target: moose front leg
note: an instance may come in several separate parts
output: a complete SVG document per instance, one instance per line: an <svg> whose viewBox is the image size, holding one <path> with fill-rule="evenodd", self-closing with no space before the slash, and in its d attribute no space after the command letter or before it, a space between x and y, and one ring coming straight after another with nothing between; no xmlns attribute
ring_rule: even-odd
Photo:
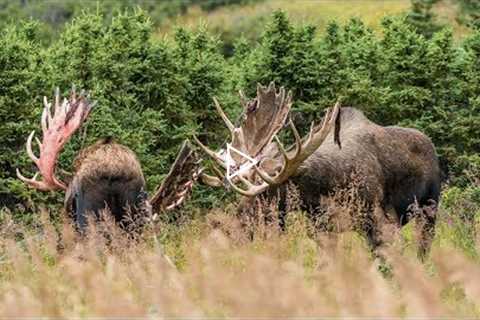
<svg viewBox="0 0 480 320"><path fill-rule="evenodd" d="M399 236L401 227L395 212L393 208L384 208L378 205L371 210L372 214L372 218L370 227L367 231L367 239L374 252L377 257L382 257L381 253L382 249L394 243Z"/></svg>
<svg viewBox="0 0 480 320"><path fill-rule="evenodd" d="M424 260L426 257L431 247L435 234L435 230L437 211L437 206L436 202L432 201L428 204L418 209L415 216L415 224L418 242L418 249L417 254L420 260Z"/></svg>

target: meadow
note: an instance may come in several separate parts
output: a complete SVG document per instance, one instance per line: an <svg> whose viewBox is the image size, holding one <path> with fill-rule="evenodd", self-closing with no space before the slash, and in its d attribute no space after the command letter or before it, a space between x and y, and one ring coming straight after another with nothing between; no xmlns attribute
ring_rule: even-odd
<svg viewBox="0 0 480 320"><path fill-rule="evenodd" d="M107 1L40 1L16 2L0 0L0 215L0 317L194 317L198 318L259 317L480 317L480 29L474 22L479 13L474 1L463 0L373 1L308 1L296 2L264 0L162 2L143 0ZM150 192L165 177L182 141L196 133L204 143L220 147L228 134L214 110L212 97L216 96L233 120L241 113L238 89L253 97L257 83L268 84L271 80L293 91L295 120L302 133L341 97L343 105L356 106L378 124L414 127L426 133L436 145L443 173L443 184L435 237L430 253L422 260L416 256L418 241L414 222L392 235L392 242L373 253L362 233L354 228L345 232L332 232L333 228L319 228L318 223L299 209L297 200L289 209L285 231L278 226L278 210L274 204L261 204L254 216L244 217L236 215L239 199L230 192L197 185L185 206L145 226L141 233L126 233L105 216L104 222L92 223L86 236L79 236L62 207L63 193L33 191L15 177L16 167L27 173L35 170L25 151L25 141L31 130L39 130L43 96L50 96L57 85L64 94L73 85L90 91L97 104L87 123L66 147L59 160L59 173L62 177L72 170L72 160L79 150L102 137L111 136L132 149L139 157ZM343 216L355 216L355 205L346 201L333 211Z"/></svg>
<svg viewBox="0 0 480 320"><path fill-rule="evenodd" d="M149 226L141 236L127 235L109 220L92 226L86 238L80 239L68 220L52 223L47 211L41 211L35 229L23 227L2 214L0 282L0 316L5 317L113 317L198 317L202 318L310 316L335 317L403 317L478 317L480 313L480 262L478 258L479 240L474 234L478 234L478 222L468 231L463 221L453 219L442 209L436 236L430 256L424 261L418 260L415 253L415 238L412 226L397 236L391 245L383 249L383 259L375 258L361 235L355 232L337 233L318 232L309 220L300 211L291 211L285 231L281 231L273 218L269 224L258 218L245 228L235 214L233 205L226 210L215 209L200 217L175 224L160 223Z"/></svg>

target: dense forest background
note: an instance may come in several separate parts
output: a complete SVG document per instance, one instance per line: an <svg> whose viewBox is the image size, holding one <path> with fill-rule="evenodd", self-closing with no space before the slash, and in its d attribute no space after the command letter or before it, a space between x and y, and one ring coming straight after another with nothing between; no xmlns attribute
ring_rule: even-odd
<svg viewBox="0 0 480 320"><path fill-rule="evenodd" d="M252 97L257 84L273 81L293 91L297 126L304 129L311 120L319 120L324 110L341 97L343 104L359 107L375 122L385 125L399 125L419 128L432 138L439 153L445 180L450 187L446 200L465 198L480 203L480 49L480 6L476 0L442 1L434 0L341 2L334 5L331 1L304 4L309 14L301 15L298 7L284 2L285 10L278 10L278 2L247 0L196 0L174 1L124 0L88 1L58 0L0 0L0 208L7 208L19 217L39 206L61 206L61 195L50 193L43 194L29 189L15 177L15 168L21 168L25 172L36 170L25 153L25 139L32 130L38 131L43 95L51 97L57 85L65 95L73 84L90 91L98 104L84 127L66 147L60 158L60 167L68 171L78 150L103 136L111 136L134 150L140 158L151 192L168 170L182 141L195 133L211 145L223 144L226 133L214 110L212 97L216 96L230 115L234 118L240 113L240 103L236 92L241 88ZM221 201L222 195L200 187L190 205L202 206ZM331 13L341 6L358 8L356 19L340 15L338 20L331 20ZM190 29L174 25L192 25Z"/></svg>

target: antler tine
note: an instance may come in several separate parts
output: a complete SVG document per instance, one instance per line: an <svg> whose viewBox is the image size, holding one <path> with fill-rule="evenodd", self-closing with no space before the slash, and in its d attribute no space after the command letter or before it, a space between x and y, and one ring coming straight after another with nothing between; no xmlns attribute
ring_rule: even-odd
<svg viewBox="0 0 480 320"><path fill-rule="evenodd" d="M280 102L282 105L285 101L285 91L284 87L280 87L279 91L278 92L277 94L276 92L276 97L278 100L279 98L281 102Z"/></svg>
<svg viewBox="0 0 480 320"><path fill-rule="evenodd" d="M240 100L242 107L246 108L248 101L248 100L245 95L243 91L241 90L239 90L239 94Z"/></svg>
<svg viewBox="0 0 480 320"><path fill-rule="evenodd" d="M37 143L40 149L42 148L42 144L40 140L35 136L35 140Z"/></svg>
<svg viewBox="0 0 480 320"><path fill-rule="evenodd" d="M39 173L37 171L32 178L27 178L21 174L20 170L17 167L16 172L16 174L19 179L30 185L34 186L39 189L41 190L45 190L42 187L41 182L40 182L36 180L38 176Z"/></svg>
<svg viewBox="0 0 480 320"><path fill-rule="evenodd" d="M273 80L272 82L270 82L268 86L264 86L259 83L257 85L257 97L268 94L268 93L273 92L276 94L276 90L275 83Z"/></svg>
<svg viewBox="0 0 480 320"><path fill-rule="evenodd" d="M265 93L265 87L259 83L257 83L257 98L258 98Z"/></svg>
<svg viewBox="0 0 480 320"><path fill-rule="evenodd" d="M221 159L219 155L204 145L196 136L197 135L193 135L193 139L196 144L208 155L214 160L218 163L223 167L226 168L226 164L224 163L223 159Z"/></svg>
<svg viewBox="0 0 480 320"><path fill-rule="evenodd" d="M275 85L274 81L271 81L267 89L267 92L274 91L275 93L276 89L275 91Z"/></svg>
<svg viewBox="0 0 480 320"><path fill-rule="evenodd" d="M285 102L286 104L290 104L292 103L293 95L292 91L290 89L287 94Z"/></svg>
<svg viewBox="0 0 480 320"><path fill-rule="evenodd" d="M214 172L219 179L224 179L225 177L225 176L222 172L216 165L212 165L212 168Z"/></svg>
<svg viewBox="0 0 480 320"><path fill-rule="evenodd" d="M255 185L253 184L242 176L238 174L239 180L247 186L247 189L245 190L237 186L229 179L227 179L228 182L231 188L236 192L240 194L248 197L252 197L257 195L261 193L266 190L269 186L267 183L263 183L259 185Z"/></svg>
<svg viewBox="0 0 480 320"><path fill-rule="evenodd" d="M306 154L310 153L310 154L314 152L321 144L324 141L330 130L335 124L335 122L339 113L340 107L340 103L341 102L337 101L334 107L329 109L328 110L321 125L313 129L315 131L310 137L304 144L304 149Z"/></svg>
<svg viewBox="0 0 480 320"><path fill-rule="evenodd" d="M232 133L232 142L229 146L241 152L230 154L228 151L224 154L210 150L194 136L195 143L220 166L226 169L232 159L234 166L234 170L238 170L232 177L228 177L227 182L234 191L246 196L254 196L262 192L271 186L283 183L296 173L301 164L321 145L331 130L332 126L336 126L335 137L340 126L337 126L340 105L338 101L333 108L328 110L323 120L319 126L312 125L306 137L302 139L291 118L287 121L296 142L289 148L285 148L278 136L278 132L283 128L292 104L292 91L288 91L283 87L276 88L275 83L271 82L267 87L257 84L257 95L252 102L247 103L243 92L239 91L241 102L247 109L243 124L236 129L221 108L219 102L214 98L216 109ZM202 174L202 180L207 184L215 186L221 185L225 175L218 169L214 169L216 177ZM275 165L271 167L258 164L258 160L268 160L269 156ZM248 162L252 163L250 167L238 167ZM259 183L256 179L257 175L261 179ZM269 145L274 138L275 144ZM251 167L256 174L252 175ZM277 170L280 163L281 169Z"/></svg>
<svg viewBox="0 0 480 320"><path fill-rule="evenodd" d="M293 133L295 140L295 148L296 150L293 157L294 158L298 157L299 155L302 151L302 147L301 138L297 129L292 120L293 119L289 119L289 124L290 128Z"/></svg>
<svg viewBox="0 0 480 320"><path fill-rule="evenodd" d="M299 134L290 118L289 124L295 138L295 151L287 152L277 135L274 137L281 153L284 159L284 163L283 167L279 173L273 177L269 175L260 168L256 167L255 170L264 181L270 185L277 185L286 181L296 171L303 161L316 151L323 142L331 130L335 123L339 114L340 104L338 101L334 107L328 110L320 126L316 127L312 125L306 140L302 143Z"/></svg>
<svg viewBox="0 0 480 320"><path fill-rule="evenodd" d="M217 111L226 125L232 135L235 128L235 127L226 115L220 105L216 97L213 97L214 103Z"/></svg>
<svg viewBox="0 0 480 320"><path fill-rule="evenodd" d="M269 185L275 185L276 183L274 179L267 173L256 165L254 167L255 171L260 177L263 181L264 181Z"/></svg>
<svg viewBox="0 0 480 320"><path fill-rule="evenodd" d="M28 137L27 139L26 148L28 156L32 159L35 164L38 164L39 160L39 159L34 153L32 147L32 140L35 134L35 131L32 131ZM38 143L38 140L37 141ZM41 147L41 144L40 145Z"/></svg>
<svg viewBox="0 0 480 320"><path fill-rule="evenodd" d="M44 96L44 108L42 112L41 123L43 133L44 131L48 130L48 126L51 124L52 120L51 107L51 103L49 103L47 98L48 97Z"/></svg>
<svg viewBox="0 0 480 320"><path fill-rule="evenodd" d="M295 139L294 148L295 146L295 151L293 156L289 155L289 152L287 152L284 146L281 142L277 135L274 136L275 141L279 149L283 156L285 163L289 162L298 157L299 155L302 151L302 144L300 136L292 120L290 118L289 120L289 126L291 130L293 133Z"/></svg>
<svg viewBox="0 0 480 320"><path fill-rule="evenodd" d="M225 176L221 171L216 165L212 165L212 168L216 176L212 176L207 174L203 172L203 169L200 173L200 177L202 181L206 184L214 187L218 187L224 185L224 182Z"/></svg>
<svg viewBox="0 0 480 320"><path fill-rule="evenodd" d="M61 100L60 96L60 92L59 87L56 87L55 90L55 96L54 101L55 99L54 108L54 116L56 115L60 106L60 100Z"/></svg>
<svg viewBox="0 0 480 320"><path fill-rule="evenodd" d="M201 181L206 184L213 187L221 187L223 184L222 180L217 177L209 175L205 173L202 173L200 176Z"/></svg>

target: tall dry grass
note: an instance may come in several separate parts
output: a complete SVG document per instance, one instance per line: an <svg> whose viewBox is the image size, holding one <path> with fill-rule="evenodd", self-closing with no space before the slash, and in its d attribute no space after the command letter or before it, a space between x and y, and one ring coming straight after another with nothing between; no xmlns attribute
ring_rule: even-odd
<svg viewBox="0 0 480 320"><path fill-rule="evenodd" d="M10 219L7 213L3 213L0 234L0 317L30 317L35 316L64 317L111 316L144 317L280 317L278 316L401 317L480 316L480 263L444 242L436 242L429 259L422 264L408 248L408 236L398 239L384 251L385 262L376 259L362 237L355 232L337 233L320 232L301 212L291 212L284 232L270 219L257 219L248 226L230 213L216 209L203 218L198 218L174 225L164 224L150 225L138 238L126 234L110 221L95 224L83 238L78 235L67 221L53 223L47 212L41 212L37 228L26 227ZM441 222L440 234L450 227L447 222Z"/></svg>

